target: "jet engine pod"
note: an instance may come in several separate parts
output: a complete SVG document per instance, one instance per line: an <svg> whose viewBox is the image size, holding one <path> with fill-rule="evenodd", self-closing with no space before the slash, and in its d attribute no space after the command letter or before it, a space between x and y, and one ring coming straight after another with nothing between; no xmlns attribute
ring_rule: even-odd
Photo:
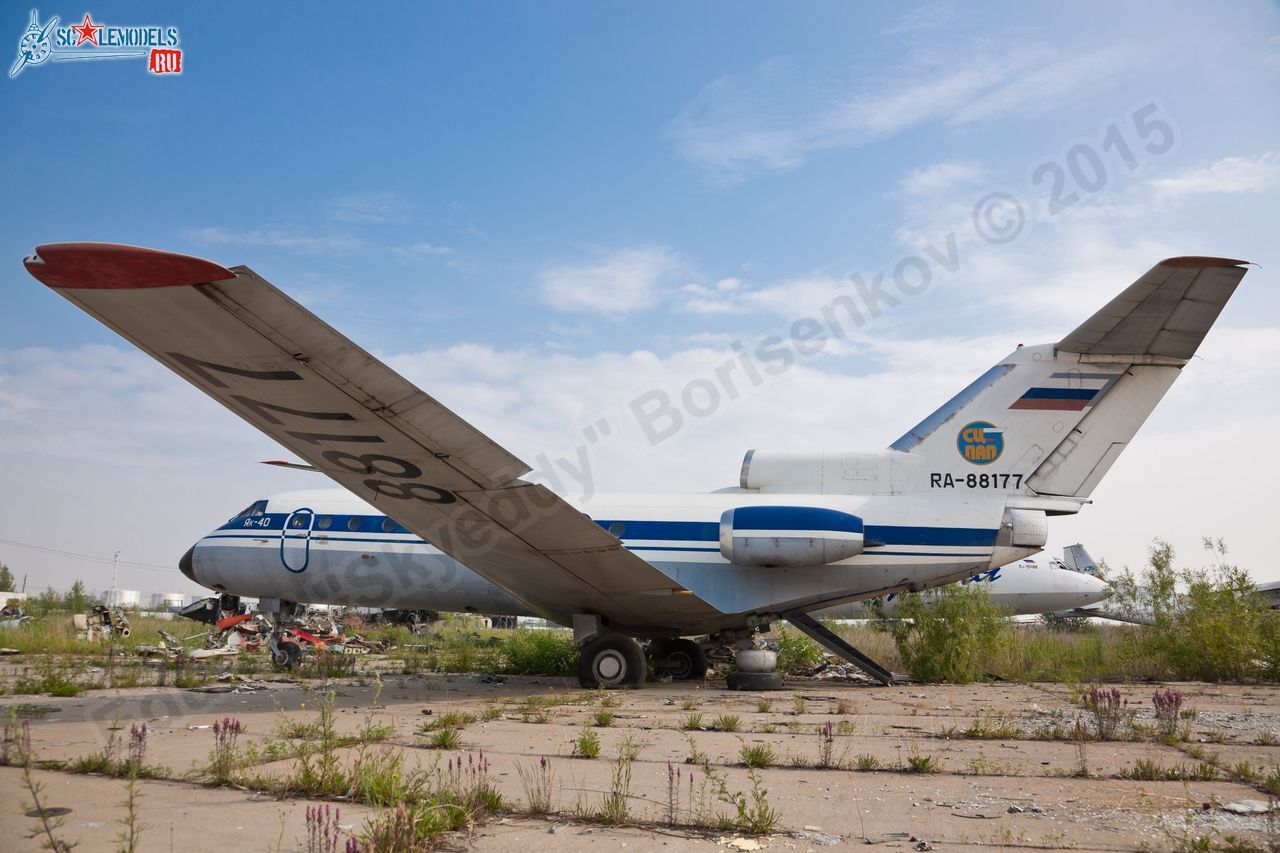
<svg viewBox="0 0 1280 853"><path fill-rule="evenodd" d="M864 525L859 517L832 509L794 506L749 506L732 509L723 513L720 522L720 549L726 560L739 565L761 567L813 567L836 562L861 554L864 541Z"/></svg>

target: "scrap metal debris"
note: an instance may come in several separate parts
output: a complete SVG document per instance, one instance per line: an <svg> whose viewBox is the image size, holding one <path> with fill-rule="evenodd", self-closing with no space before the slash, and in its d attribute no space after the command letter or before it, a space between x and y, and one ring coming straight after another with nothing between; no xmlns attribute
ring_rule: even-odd
<svg viewBox="0 0 1280 853"><path fill-rule="evenodd" d="M0 628L11 629L24 627L33 620L33 617L26 615L20 606L14 605L15 606L0 608Z"/></svg>
<svg viewBox="0 0 1280 853"><path fill-rule="evenodd" d="M105 605L98 604L94 606L88 614L74 614L73 625L76 631L77 639L93 642L101 642L112 637L126 638L131 635L131 628L127 617L122 609L118 608L113 611Z"/></svg>

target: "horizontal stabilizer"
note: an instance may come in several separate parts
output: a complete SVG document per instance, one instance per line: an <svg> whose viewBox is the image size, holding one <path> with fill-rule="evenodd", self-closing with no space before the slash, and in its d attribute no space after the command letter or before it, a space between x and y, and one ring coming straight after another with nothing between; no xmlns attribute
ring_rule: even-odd
<svg viewBox="0 0 1280 853"><path fill-rule="evenodd" d="M1160 262L1057 344L1058 351L1095 355L1152 356L1185 360L1193 355L1245 273L1245 261L1210 257L1176 257Z"/></svg>

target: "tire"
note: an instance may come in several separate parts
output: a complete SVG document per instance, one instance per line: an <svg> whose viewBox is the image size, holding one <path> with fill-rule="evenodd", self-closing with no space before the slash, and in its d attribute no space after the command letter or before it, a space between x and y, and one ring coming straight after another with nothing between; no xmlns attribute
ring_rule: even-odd
<svg viewBox="0 0 1280 853"><path fill-rule="evenodd" d="M704 678L708 669L707 657L699 644L691 640L681 638L677 638L661 644L657 656L663 663L659 670L671 676L673 680L700 680Z"/></svg>
<svg viewBox="0 0 1280 853"><path fill-rule="evenodd" d="M578 668L579 681L582 687L592 689L599 687L612 688L638 686L643 683L647 674L647 665L643 652L635 641L627 637L617 636L597 637L588 643L581 650Z"/></svg>
<svg viewBox="0 0 1280 853"><path fill-rule="evenodd" d="M739 650L735 656L735 670L740 672L755 673L770 673L776 671L777 661L777 653L766 649Z"/></svg>
<svg viewBox="0 0 1280 853"><path fill-rule="evenodd" d="M296 668L301 659L302 653L299 645L291 641L284 641L277 643L276 649L272 654L272 663L290 669Z"/></svg>
<svg viewBox="0 0 1280 853"><path fill-rule="evenodd" d="M759 690L763 691L784 689L784 684L781 675L776 672L747 672L735 671L728 674L727 679L727 687L731 690Z"/></svg>

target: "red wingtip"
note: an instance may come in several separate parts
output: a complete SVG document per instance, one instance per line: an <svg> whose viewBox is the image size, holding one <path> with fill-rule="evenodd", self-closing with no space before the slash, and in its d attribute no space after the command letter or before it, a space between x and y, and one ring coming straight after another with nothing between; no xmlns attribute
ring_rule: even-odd
<svg viewBox="0 0 1280 853"><path fill-rule="evenodd" d="M1160 261L1159 265L1166 266L1190 268L1226 267L1244 265L1251 262L1236 259L1202 256L1180 256Z"/></svg>
<svg viewBox="0 0 1280 853"><path fill-rule="evenodd" d="M221 266L199 258L127 245L104 243L58 243L38 246L34 255L23 260L27 271L35 278L50 287L81 289L127 289L201 284L235 278L235 274Z"/></svg>

